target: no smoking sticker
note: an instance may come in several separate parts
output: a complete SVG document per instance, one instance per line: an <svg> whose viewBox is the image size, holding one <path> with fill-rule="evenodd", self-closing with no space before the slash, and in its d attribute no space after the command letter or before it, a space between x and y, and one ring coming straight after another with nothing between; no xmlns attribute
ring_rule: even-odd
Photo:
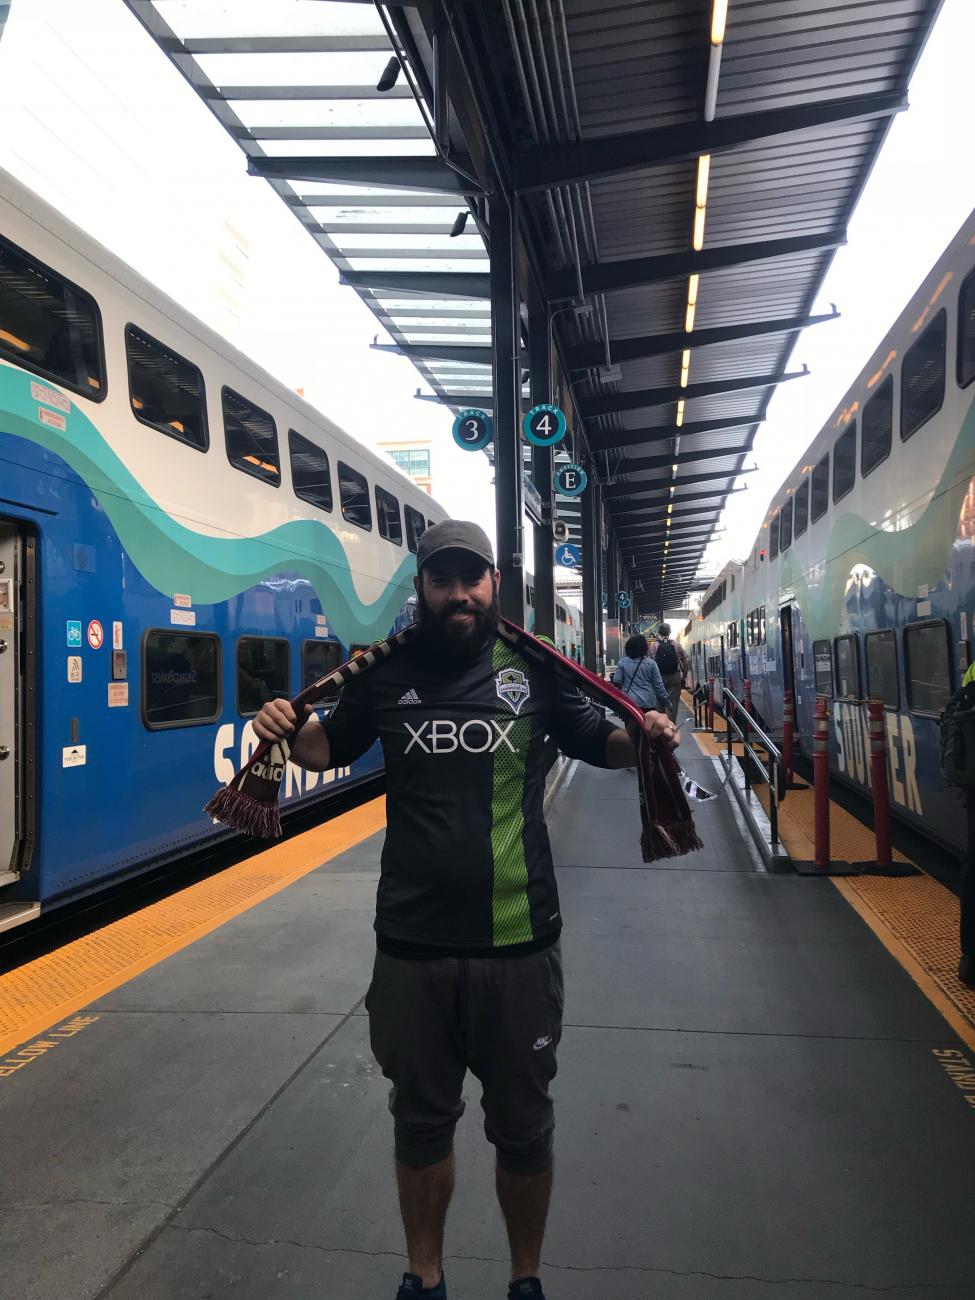
<svg viewBox="0 0 975 1300"><path fill-rule="evenodd" d="M88 625L87 630L87 637L89 645L92 649L99 649L103 645L104 639L104 630L100 620L91 620Z"/></svg>

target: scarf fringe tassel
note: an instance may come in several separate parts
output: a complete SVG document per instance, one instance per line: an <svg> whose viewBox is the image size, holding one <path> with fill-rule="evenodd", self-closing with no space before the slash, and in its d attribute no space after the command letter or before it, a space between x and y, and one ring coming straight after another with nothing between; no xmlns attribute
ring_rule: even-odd
<svg viewBox="0 0 975 1300"><path fill-rule="evenodd" d="M688 818L667 827L657 824L651 824L644 827L641 837L641 848L643 860L649 862L672 857L682 856L703 848L703 844L696 832L693 821Z"/></svg>
<svg viewBox="0 0 975 1300"><path fill-rule="evenodd" d="M266 839L276 839L282 836L282 828L278 805L258 800L243 793L232 784L218 791L205 806L204 812L214 820L242 832Z"/></svg>

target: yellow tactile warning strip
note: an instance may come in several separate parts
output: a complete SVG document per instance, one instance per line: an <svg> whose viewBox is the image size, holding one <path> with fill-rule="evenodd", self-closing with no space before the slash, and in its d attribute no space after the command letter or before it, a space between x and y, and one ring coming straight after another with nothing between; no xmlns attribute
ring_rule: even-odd
<svg viewBox="0 0 975 1300"><path fill-rule="evenodd" d="M265 850L229 868L0 976L0 1056L36 1035L290 885L298 879L382 829L385 824L385 800L382 796L302 834Z"/></svg>
<svg viewBox="0 0 975 1300"><path fill-rule="evenodd" d="M953 893L921 870L917 876L895 878L878 876L833 877L829 879L893 955L966 1045L975 1051L975 992L957 980L959 903ZM779 835L792 858L814 860L814 796L812 786L789 790L779 809ZM833 801L830 810L830 840L833 859L850 862L861 862L875 859L874 832ZM703 753L712 756L726 750L726 742L718 742L711 733L699 732L693 735ZM768 788L759 784L754 791L768 812ZM895 861L910 863L910 859L895 849L892 855Z"/></svg>

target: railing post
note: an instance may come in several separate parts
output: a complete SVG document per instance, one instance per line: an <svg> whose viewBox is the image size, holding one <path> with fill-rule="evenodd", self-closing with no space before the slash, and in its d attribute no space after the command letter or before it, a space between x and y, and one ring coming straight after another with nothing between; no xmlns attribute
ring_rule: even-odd
<svg viewBox="0 0 975 1300"><path fill-rule="evenodd" d="M892 863L890 841L889 810L886 745L883 701L871 697L867 702L870 745L871 779L875 830L877 866L890 867Z"/></svg>
<svg viewBox="0 0 975 1300"><path fill-rule="evenodd" d="M714 727L714 706L715 702L714 697L714 691L715 679L713 675L709 675L708 680L707 719L707 725L708 729L713 731Z"/></svg>
<svg viewBox="0 0 975 1300"><path fill-rule="evenodd" d="M793 779L793 761L794 729L795 719L793 695L792 690L786 690L784 694L783 713L783 762L785 781L788 785Z"/></svg>
<svg viewBox="0 0 975 1300"><path fill-rule="evenodd" d="M813 753L815 820L815 865L818 870L828 870L830 865L830 800L829 777L828 711L827 696L817 694L813 726Z"/></svg>
<svg viewBox="0 0 975 1300"><path fill-rule="evenodd" d="M742 753L745 787L746 793L750 791L751 785L751 765L752 761L749 751L750 744L749 727L749 714L742 709L741 720L743 755Z"/></svg>
<svg viewBox="0 0 975 1300"><path fill-rule="evenodd" d="M770 835L772 844L778 844L779 840L778 833L778 816L780 772L777 760L770 753L769 757L770 765L770 775L771 779L769 783Z"/></svg>

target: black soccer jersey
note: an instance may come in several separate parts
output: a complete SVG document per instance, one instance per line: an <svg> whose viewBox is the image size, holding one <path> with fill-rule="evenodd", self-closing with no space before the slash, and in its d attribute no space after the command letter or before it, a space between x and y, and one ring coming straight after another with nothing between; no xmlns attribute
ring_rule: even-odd
<svg viewBox="0 0 975 1300"><path fill-rule="evenodd" d="M526 658L496 634L476 659L459 663L431 656L423 637L346 687L333 714L324 722L335 766L348 765L379 738L383 748L387 778L387 827L378 893L376 928L381 940L439 951L503 950L556 937L561 927L557 889L543 812L545 735L551 735L565 754L605 767L607 735L615 728L579 693L544 664Z"/></svg>

